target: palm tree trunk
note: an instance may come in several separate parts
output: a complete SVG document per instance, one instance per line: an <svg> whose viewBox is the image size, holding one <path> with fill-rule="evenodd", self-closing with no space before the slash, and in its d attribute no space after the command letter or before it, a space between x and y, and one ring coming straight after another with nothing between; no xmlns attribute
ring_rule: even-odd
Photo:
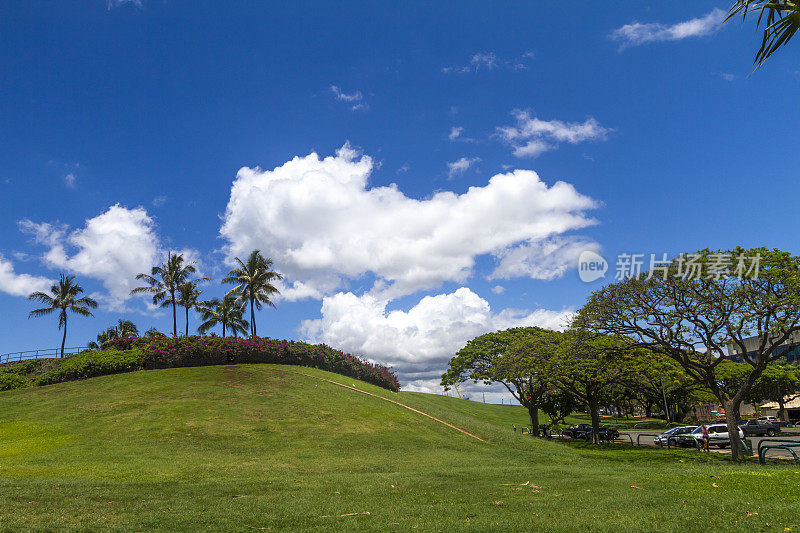
<svg viewBox="0 0 800 533"><path fill-rule="evenodd" d="M185 336L188 337L189 323L189 307L187 304L186 309L186 314L185 312L186 320L186 325Z"/></svg>
<svg viewBox="0 0 800 533"><path fill-rule="evenodd" d="M174 291L170 291L172 303L173 315L173 336L177 338L177 325L176 310L176 306L174 294Z"/></svg>
<svg viewBox="0 0 800 533"><path fill-rule="evenodd" d="M256 324L254 314L254 297L251 288L250 295L250 300L251 322L251 336L255 337L256 335Z"/></svg>
<svg viewBox="0 0 800 533"><path fill-rule="evenodd" d="M65 343L66 336L67 330L67 320L66 311L62 311L64 320L64 330L62 339L60 357L62 358L64 357Z"/></svg>
<svg viewBox="0 0 800 533"><path fill-rule="evenodd" d="M225 338L226 334L226 323L224 322L222 322L222 337Z"/></svg>

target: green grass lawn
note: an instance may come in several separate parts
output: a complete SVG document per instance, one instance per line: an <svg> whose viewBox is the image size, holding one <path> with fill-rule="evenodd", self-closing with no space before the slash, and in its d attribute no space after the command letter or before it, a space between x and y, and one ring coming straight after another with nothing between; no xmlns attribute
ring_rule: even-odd
<svg viewBox="0 0 800 533"><path fill-rule="evenodd" d="M510 424L527 425L527 412L521 407L483 404L449 397L404 392L394 393L341 376L307 368L258 365L183 368L138 372L0 393L0 530L116 529L121 530L382 530L462 531L605 530L707 531L800 530L800 468L785 464L761 467L754 461L734 465L725 456L687 451L598 447L539 440L513 432ZM402 407L300 374L328 378L402 402L483 437L483 443Z"/></svg>

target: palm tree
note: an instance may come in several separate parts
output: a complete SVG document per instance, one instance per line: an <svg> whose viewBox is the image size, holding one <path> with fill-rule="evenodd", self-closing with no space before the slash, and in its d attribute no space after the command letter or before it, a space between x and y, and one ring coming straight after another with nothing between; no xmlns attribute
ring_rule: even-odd
<svg viewBox="0 0 800 533"><path fill-rule="evenodd" d="M782 46L786 45L800 28L800 2L796 0L736 0L724 22L726 22L736 15L741 13L743 20L750 14L759 13L756 26L760 27L763 18L766 22L763 32L762 43L754 60L755 68L760 67L766 59Z"/></svg>
<svg viewBox="0 0 800 533"><path fill-rule="evenodd" d="M166 335L163 334L155 328L150 328L145 332L144 336L147 338L161 337Z"/></svg>
<svg viewBox="0 0 800 533"><path fill-rule="evenodd" d="M223 283L233 283L238 284L228 293L236 296L242 301L249 303L250 309L250 324L251 336L256 336L255 309L261 310L263 303L274 308L274 303L269 299L273 295L279 293L278 289L272 285L272 281L282 279L282 275L272 269L274 263L269 259L263 257L259 250L254 250L248 257L246 263L236 257L239 267L230 271L227 277L222 280Z"/></svg>
<svg viewBox="0 0 800 533"><path fill-rule="evenodd" d="M119 319L117 325L110 327L96 336L96 341L90 341L87 345L89 349L95 350L104 349L110 341L123 337L138 337L138 329L132 321L128 320Z"/></svg>
<svg viewBox="0 0 800 533"><path fill-rule="evenodd" d="M186 325L185 334L188 337L189 325L189 311L197 306L201 292L196 287L196 283L201 280L194 280L191 282L184 283L179 286L177 298L177 304L185 308Z"/></svg>
<svg viewBox="0 0 800 533"><path fill-rule="evenodd" d="M128 320L119 319L117 325L112 328L116 331L118 338L123 337L138 337L139 335L138 328L132 321Z"/></svg>
<svg viewBox="0 0 800 533"><path fill-rule="evenodd" d="M93 316L89 309L97 308L97 302L88 296L80 298L76 297L83 292L83 288L75 282L75 277L61 274L59 282L51 286L50 291L52 296L40 291L35 292L29 295L28 300L41 302L47 306L30 312L28 318L48 315L56 310L60 310L59 317L59 328L64 330L61 346L60 356L64 358L64 350L67 331L67 310L82 316Z"/></svg>
<svg viewBox="0 0 800 533"><path fill-rule="evenodd" d="M244 307L242 302L237 299L235 295L229 294L221 300L216 298L206 302L202 302L197 308L202 314L202 318L203 322L198 329L201 334L205 334L209 330L218 324L222 324L222 337L226 337L226 330L228 330L235 336L239 333L245 334L249 326L248 321L243 318Z"/></svg>
<svg viewBox="0 0 800 533"><path fill-rule="evenodd" d="M141 273L136 276L136 280L144 280L148 285L133 289L130 294L145 293L151 293L153 304L161 303L161 307L171 306L173 311L173 335L177 337L176 293L181 285L188 282L190 275L196 272L194 263L184 265L184 259L182 254L173 254L169 251L167 261L159 266L153 266L150 275Z"/></svg>

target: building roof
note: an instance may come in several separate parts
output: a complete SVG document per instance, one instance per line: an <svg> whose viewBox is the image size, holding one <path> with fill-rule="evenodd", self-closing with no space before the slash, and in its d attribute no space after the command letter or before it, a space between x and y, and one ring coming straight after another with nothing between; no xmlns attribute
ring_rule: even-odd
<svg viewBox="0 0 800 533"><path fill-rule="evenodd" d="M789 409L796 409L800 408L800 397L796 397L789 401L784 404L784 408ZM761 405L761 408L772 409L776 410L780 408L779 407L777 402L768 402Z"/></svg>

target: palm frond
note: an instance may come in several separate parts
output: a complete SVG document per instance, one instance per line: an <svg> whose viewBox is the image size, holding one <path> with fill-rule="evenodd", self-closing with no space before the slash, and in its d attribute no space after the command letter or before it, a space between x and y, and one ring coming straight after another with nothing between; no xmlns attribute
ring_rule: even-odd
<svg viewBox="0 0 800 533"><path fill-rule="evenodd" d="M74 301L76 302L74 304L88 307L93 309L98 307L98 302L92 298L87 296Z"/></svg>
<svg viewBox="0 0 800 533"><path fill-rule="evenodd" d="M40 291L36 291L28 296L28 300L34 301L38 301L42 303L51 304L55 301L52 297Z"/></svg>
<svg viewBox="0 0 800 533"><path fill-rule="evenodd" d="M43 308L34 310L29 313L29 318L36 317L46 316L50 314L58 308L52 307L46 307L48 308Z"/></svg>
<svg viewBox="0 0 800 533"><path fill-rule="evenodd" d="M70 311L82 316L94 316L91 312L87 307L77 306L78 305L74 305L69 307Z"/></svg>
<svg viewBox="0 0 800 533"><path fill-rule="evenodd" d="M760 28L763 20L765 24L763 32L761 45L754 60L754 68L758 68L775 52L781 47L787 44L800 28L800 3L796 0L737 0L730 10L723 24L740 13L744 21L751 14L758 13L756 28Z"/></svg>

